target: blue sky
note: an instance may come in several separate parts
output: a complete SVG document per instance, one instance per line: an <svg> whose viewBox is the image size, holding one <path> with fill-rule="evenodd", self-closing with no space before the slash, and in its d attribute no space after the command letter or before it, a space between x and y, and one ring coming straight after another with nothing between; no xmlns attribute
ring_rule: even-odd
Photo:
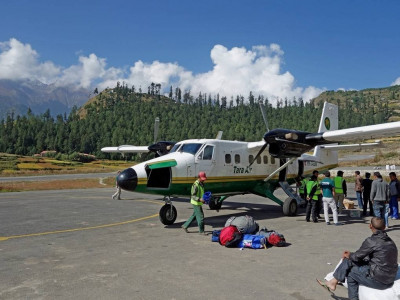
<svg viewBox="0 0 400 300"><path fill-rule="evenodd" d="M144 86L150 81L162 82L163 86L176 85L195 91L227 94L246 93L245 85L252 90L270 96L295 96L310 97L324 90L374 88L400 84L400 2L363 0L347 1L295 1L254 1L208 1L154 1L51 1L12 0L0 2L0 78L16 79L27 74L48 83L54 82L79 85L83 87L110 86L118 80Z"/></svg>

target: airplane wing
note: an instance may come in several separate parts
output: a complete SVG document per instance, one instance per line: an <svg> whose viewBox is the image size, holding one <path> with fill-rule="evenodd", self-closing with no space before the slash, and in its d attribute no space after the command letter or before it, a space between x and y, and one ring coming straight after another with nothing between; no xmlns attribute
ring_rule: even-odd
<svg viewBox="0 0 400 300"><path fill-rule="evenodd" d="M383 147L383 143L380 141L375 141L377 142L367 143L348 144L342 145L321 145L320 148L328 150L359 150L368 148L372 148Z"/></svg>
<svg viewBox="0 0 400 300"><path fill-rule="evenodd" d="M400 121L396 122L393 122L381 124L366 126L337 130L327 131L322 133L310 134L306 136L306 140L312 141L313 140L324 140L330 142L342 142L358 140L371 139L400 135Z"/></svg>
<svg viewBox="0 0 400 300"><path fill-rule="evenodd" d="M114 147L105 147L101 149L102 152L109 153L147 153L151 150L148 149L148 146L142 146L124 145L120 145L122 146Z"/></svg>

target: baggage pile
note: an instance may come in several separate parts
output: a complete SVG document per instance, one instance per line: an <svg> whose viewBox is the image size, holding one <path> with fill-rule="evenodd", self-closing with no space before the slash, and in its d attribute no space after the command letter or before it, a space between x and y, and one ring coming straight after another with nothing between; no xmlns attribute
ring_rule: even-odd
<svg viewBox="0 0 400 300"><path fill-rule="evenodd" d="M246 215L247 216L230 217L225 224L225 227L221 230L214 230L212 234L212 242L218 242L223 246L233 248L233 247L259 249L266 249L269 247L275 246L279 247L287 245L283 235L273 230L268 230L265 227L260 230L258 224L253 217Z"/></svg>

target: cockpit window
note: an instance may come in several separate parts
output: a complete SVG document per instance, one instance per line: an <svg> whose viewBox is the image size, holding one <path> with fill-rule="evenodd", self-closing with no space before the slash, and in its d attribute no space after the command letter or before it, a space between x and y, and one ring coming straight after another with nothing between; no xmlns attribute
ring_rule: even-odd
<svg viewBox="0 0 400 300"><path fill-rule="evenodd" d="M170 153L178 151L176 150L182 145L180 144L175 144L171 150L170 149Z"/></svg>
<svg viewBox="0 0 400 300"><path fill-rule="evenodd" d="M181 148L180 147L180 152L190 153L194 155L195 154L196 154L202 145L203 144L197 143L190 143L186 144L183 144Z"/></svg>
<svg viewBox="0 0 400 300"><path fill-rule="evenodd" d="M204 148L203 159L204 160L211 160L213 155L214 146L208 145Z"/></svg>

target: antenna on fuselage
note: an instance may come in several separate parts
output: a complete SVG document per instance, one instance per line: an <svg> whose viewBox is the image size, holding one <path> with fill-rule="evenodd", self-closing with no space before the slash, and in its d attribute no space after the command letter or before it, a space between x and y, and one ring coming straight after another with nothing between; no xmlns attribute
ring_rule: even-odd
<svg viewBox="0 0 400 300"><path fill-rule="evenodd" d="M217 135L215 139L220 140L221 140L223 132L224 131L218 131Z"/></svg>

